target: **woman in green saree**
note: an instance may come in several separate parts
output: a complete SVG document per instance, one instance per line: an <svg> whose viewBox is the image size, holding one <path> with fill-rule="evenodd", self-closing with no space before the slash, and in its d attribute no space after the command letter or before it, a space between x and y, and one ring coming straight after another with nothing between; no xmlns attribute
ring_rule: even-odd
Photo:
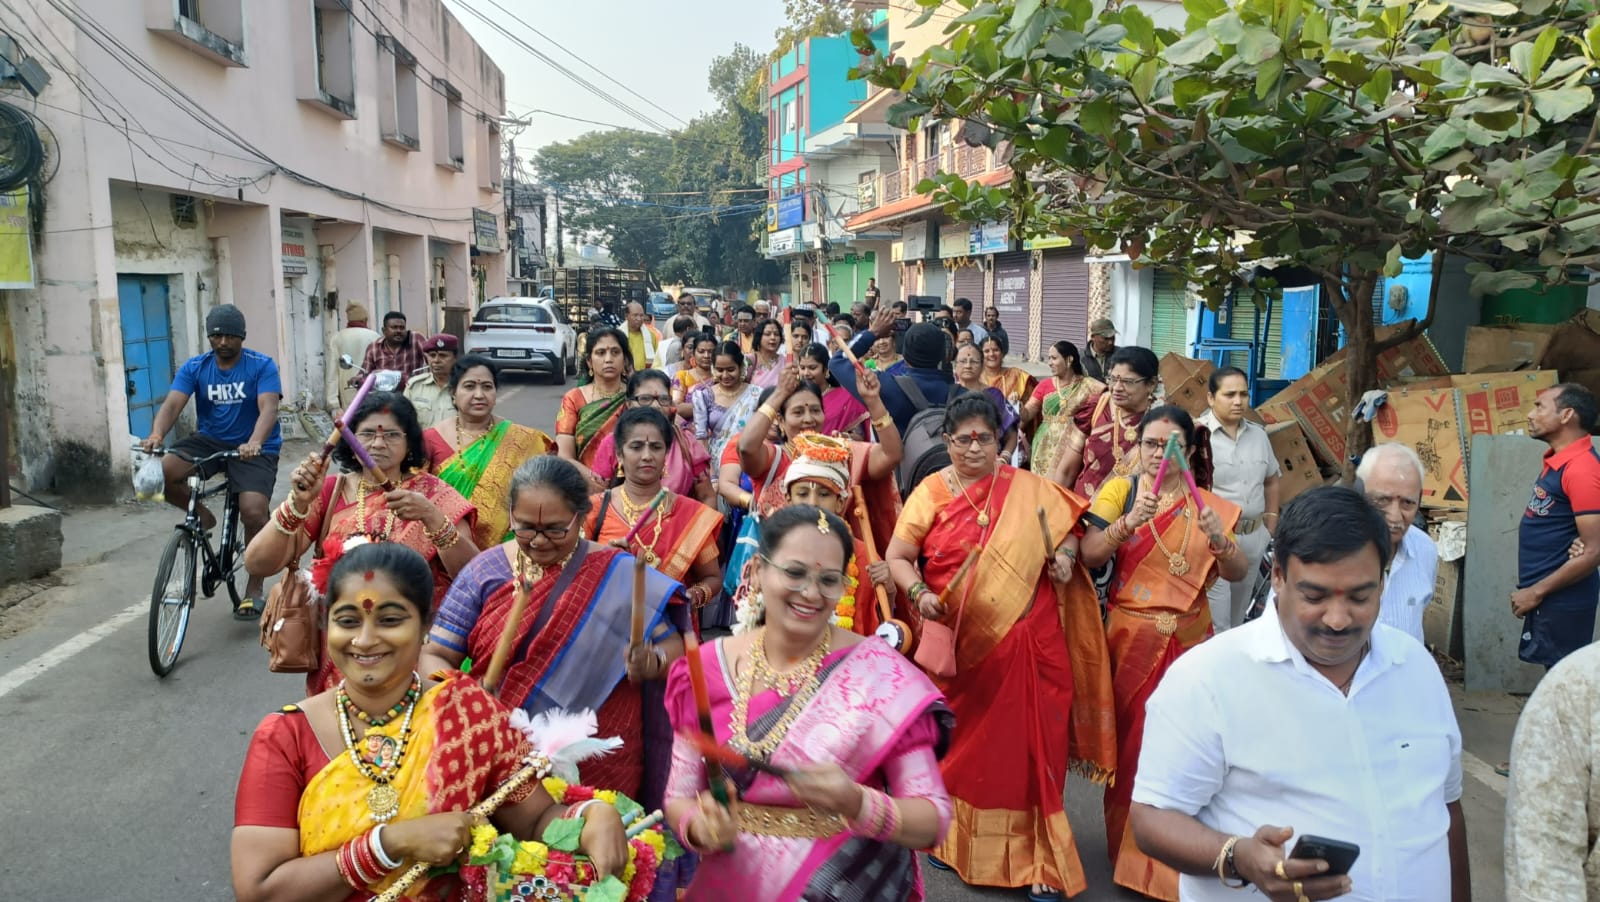
<svg viewBox="0 0 1600 902"><path fill-rule="evenodd" d="M556 441L559 455L576 463L590 483L592 492L602 492L608 485L594 474L592 465L602 437L612 432L616 419L624 408L626 400L625 383L632 370L627 336L617 329L608 327L591 330L586 345L586 367L590 380L587 384L569 391L563 396L556 424Z"/></svg>
<svg viewBox="0 0 1600 902"><path fill-rule="evenodd" d="M556 444L546 433L495 416L499 375L492 360L482 355L468 354L454 364L449 385L458 415L424 432L424 440L433 472L479 510L473 537L478 548L494 547L509 539L508 491L512 474L528 458L556 452Z"/></svg>

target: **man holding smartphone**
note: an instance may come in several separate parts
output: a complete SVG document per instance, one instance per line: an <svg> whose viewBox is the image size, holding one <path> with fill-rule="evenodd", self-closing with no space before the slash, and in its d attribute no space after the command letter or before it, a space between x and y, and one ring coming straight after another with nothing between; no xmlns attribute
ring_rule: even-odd
<svg viewBox="0 0 1600 902"><path fill-rule="evenodd" d="M1303 493L1283 510L1276 535L1272 577L1277 599L1269 614L1198 645L1176 661L1145 704L1143 742L1133 794L1132 829L1141 850L1182 874L1169 899L1236 900L1233 889L1248 883L1276 902L1347 898L1355 900L1471 900L1463 809L1461 738L1445 682L1430 655L1402 632L1378 621L1385 570L1392 556L1391 530L1364 496L1346 487L1322 487Z"/></svg>

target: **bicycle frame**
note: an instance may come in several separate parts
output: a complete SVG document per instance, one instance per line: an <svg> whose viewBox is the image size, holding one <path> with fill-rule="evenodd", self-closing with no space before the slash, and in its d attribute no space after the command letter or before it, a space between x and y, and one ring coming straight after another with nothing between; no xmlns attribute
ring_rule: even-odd
<svg viewBox="0 0 1600 902"><path fill-rule="evenodd" d="M196 469L185 479L190 494L184 523L177 527L189 531L196 539L202 556L205 575L219 580L232 571L235 563L235 539L238 528L238 494L228 490L225 468L218 474L225 480L208 488ZM205 538L204 530L198 511L202 500L224 494L224 504L217 522L223 529L217 537L217 551Z"/></svg>

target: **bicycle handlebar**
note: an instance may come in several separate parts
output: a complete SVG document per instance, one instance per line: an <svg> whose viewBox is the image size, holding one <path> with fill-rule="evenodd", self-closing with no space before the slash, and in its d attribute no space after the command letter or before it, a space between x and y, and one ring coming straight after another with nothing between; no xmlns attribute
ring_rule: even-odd
<svg viewBox="0 0 1600 902"><path fill-rule="evenodd" d="M161 447L147 453L157 456L171 454L185 461L195 465L199 465L219 460L239 459L242 455L236 450L220 451L204 457L196 458L183 451L173 448ZM143 451L142 446L136 444L132 447L137 450Z"/></svg>

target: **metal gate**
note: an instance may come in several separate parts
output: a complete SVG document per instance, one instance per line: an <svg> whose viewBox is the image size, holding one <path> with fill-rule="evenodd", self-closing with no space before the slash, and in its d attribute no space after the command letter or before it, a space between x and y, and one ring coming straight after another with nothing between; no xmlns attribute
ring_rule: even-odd
<svg viewBox="0 0 1600 902"><path fill-rule="evenodd" d="M1079 351L1080 355L1086 354L1088 313L1088 269L1082 251L1044 251L1042 267L1041 304L1041 352L1050 344L1064 339L1070 341Z"/></svg>
<svg viewBox="0 0 1600 902"><path fill-rule="evenodd" d="M118 294L130 433L142 439L151 433L154 416L170 390L173 374L173 354L168 303L168 279L162 276L118 275Z"/></svg>
<svg viewBox="0 0 1600 902"><path fill-rule="evenodd" d="M982 268L978 259L973 259L969 263L955 270L952 277L953 283L953 292L952 305L954 299L965 298L973 303L973 320L980 323L983 316L985 272Z"/></svg>
<svg viewBox="0 0 1600 902"><path fill-rule="evenodd" d="M1157 271L1153 278L1152 307L1151 349L1158 358L1170 352L1189 357L1187 342L1187 322L1189 310L1186 304L1187 286L1181 278L1169 272Z"/></svg>

